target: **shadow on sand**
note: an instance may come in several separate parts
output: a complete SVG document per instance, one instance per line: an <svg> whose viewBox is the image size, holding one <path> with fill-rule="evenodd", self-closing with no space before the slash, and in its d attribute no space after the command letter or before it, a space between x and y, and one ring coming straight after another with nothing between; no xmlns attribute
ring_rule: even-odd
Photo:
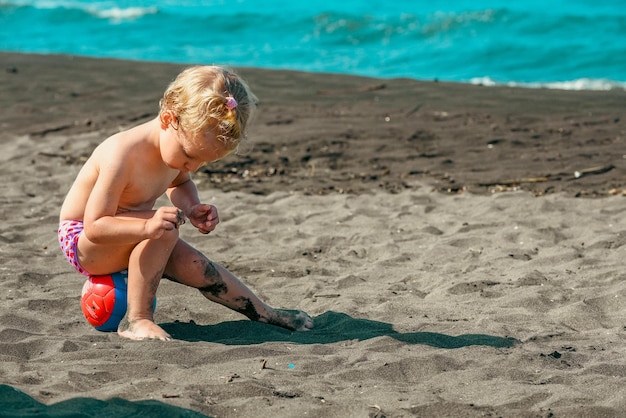
<svg viewBox="0 0 626 418"><path fill-rule="evenodd" d="M132 418L139 417L162 418L207 418L207 416L192 410L177 407L153 400L137 401L130 401L119 398L113 398L105 401L91 398L73 398L50 405L46 405L36 400L32 397L21 391L8 385L0 384L0 416L14 418L41 418L45 417L52 418L86 418L101 417Z"/></svg>
<svg viewBox="0 0 626 418"><path fill-rule="evenodd" d="M478 345L500 348L511 347L520 341L510 337L501 337L478 334L469 334L454 336L431 332L417 332L401 333L394 330L391 324L364 319L355 319L344 313L329 311L314 318L315 328L307 332L292 332L281 328L247 320L225 322L213 325L199 325L193 322L184 322L164 323L158 324L176 339L192 342L204 341L228 345L249 345L270 342L290 342L300 344L326 344L352 340L365 340L385 336L410 344L420 344L449 349Z"/></svg>

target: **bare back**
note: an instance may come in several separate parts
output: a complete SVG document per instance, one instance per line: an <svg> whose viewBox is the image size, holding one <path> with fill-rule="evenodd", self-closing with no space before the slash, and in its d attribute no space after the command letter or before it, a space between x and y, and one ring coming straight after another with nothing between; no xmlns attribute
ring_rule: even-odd
<svg viewBox="0 0 626 418"><path fill-rule="evenodd" d="M90 217L111 216L130 211L147 211L153 209L155 202L167 189L180 174L180 171L168 167L161 158L158 142L158 121L154 120L112 136L98 146L82 168L67 195L60 212L60 219L84 220L86 208L90 207L94 213L90 213Z"/></svg>

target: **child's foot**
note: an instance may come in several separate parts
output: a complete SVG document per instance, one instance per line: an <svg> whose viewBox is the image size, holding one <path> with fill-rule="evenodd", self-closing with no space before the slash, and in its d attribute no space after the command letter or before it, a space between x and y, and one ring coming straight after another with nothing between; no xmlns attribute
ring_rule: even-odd
<svg viewBox="0 0 626 418"><path fill-rule="evenodd" d="M302 311L296 310L275 309L271 318L261 318L260 321L295 331L308 331L314 327L314 321L308 314Z"/></svg>
<svg viewBox="0 0 626 418"><path fill-rule="evenodd" d="M166 341L172 340L171 336L155 323L147 319L141 319L135 321L123 323L118 330L118 334L119 336L133 340L156 339Z"/></svg>

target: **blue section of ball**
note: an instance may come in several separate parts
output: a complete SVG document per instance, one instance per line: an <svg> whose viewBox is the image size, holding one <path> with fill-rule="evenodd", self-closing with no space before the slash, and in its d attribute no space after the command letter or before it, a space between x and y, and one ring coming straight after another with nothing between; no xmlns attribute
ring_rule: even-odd
<svg viewBox="0 0 626 418"><path fill-rule="evenodd" d="M95 327L97 330L105 332L117 331L119 325L126 314L127 308L127 271L124 271L116 273L110 275L113 280L115 291L115 298L114 307L108 320L104 324Z"/></svg>

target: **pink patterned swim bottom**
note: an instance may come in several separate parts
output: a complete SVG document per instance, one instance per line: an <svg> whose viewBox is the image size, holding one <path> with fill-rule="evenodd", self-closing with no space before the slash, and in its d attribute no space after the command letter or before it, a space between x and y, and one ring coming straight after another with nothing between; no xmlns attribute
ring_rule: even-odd
<svg viewBox="0 0 626 418"><path fill-rule="evenodd" d="M77 251L77 243L80 235L84 229L84 225L82 221L72 220L64 220L60 222L58 233L59 243L64 254L69 263L73 266L76 271L81 274L86 276L90 276L90 273L85 270L79 263Z"/></svg>

